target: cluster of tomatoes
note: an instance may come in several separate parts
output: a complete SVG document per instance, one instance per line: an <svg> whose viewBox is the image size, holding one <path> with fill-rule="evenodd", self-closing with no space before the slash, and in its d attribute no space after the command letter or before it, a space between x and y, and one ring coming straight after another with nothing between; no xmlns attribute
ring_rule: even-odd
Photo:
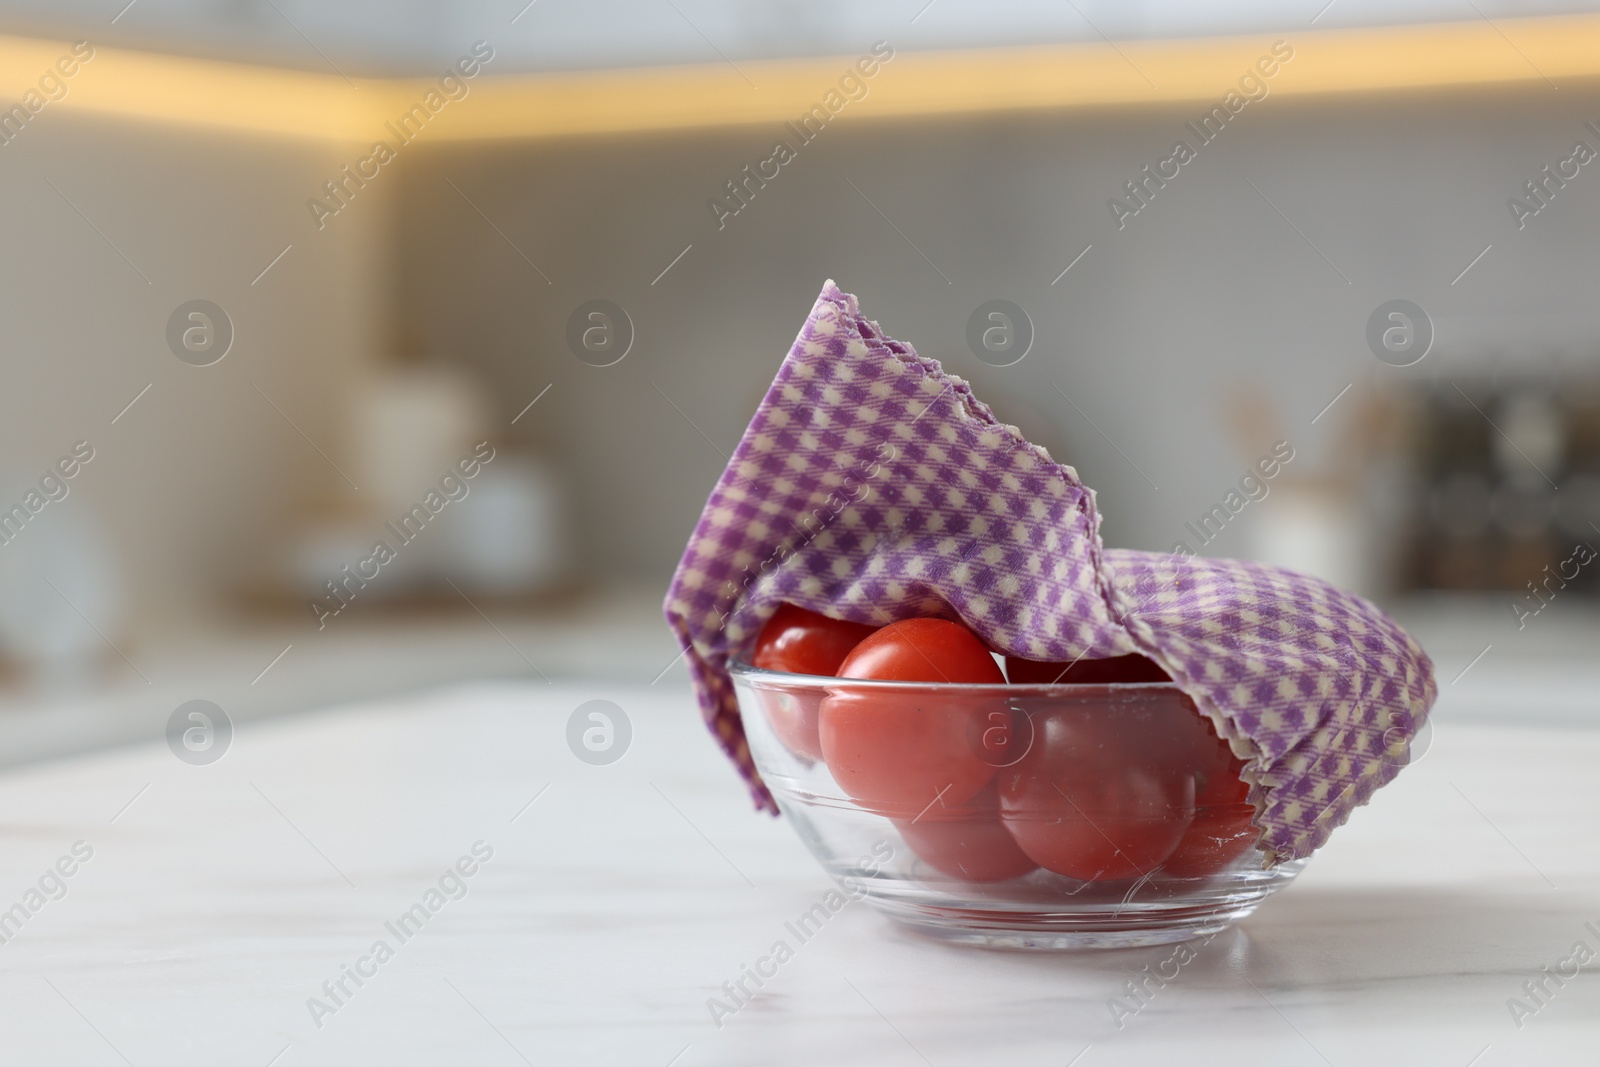
<svg viewBox="0 0 1600 1067"><path fill-rule="evenodd" d="M1197 878L1219 873L1250 850L1256 838L1242 764L1185 695L1169 687L1110 697L999 699L937 690L834 689L823 699L773 699L766 708L775 733L791 752L810 761L824 761L842 790L860 807L891 818L907 844L933 869L964 881L996 883L1042 868L1089 883L1146 877ZM1157 663L1138 655L1063 664L1006 657L1004 674L989 648L964 625L939 618L907 619L879 628L831 619L785 603L761 632L750 663L768 670L850 679L934 683L1135 683L1171 681Z"/></svg>

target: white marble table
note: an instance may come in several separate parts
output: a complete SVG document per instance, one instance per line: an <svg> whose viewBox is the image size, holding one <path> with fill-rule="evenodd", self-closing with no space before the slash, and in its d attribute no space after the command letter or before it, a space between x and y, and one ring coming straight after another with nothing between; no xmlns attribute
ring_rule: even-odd
<svg viewBox="0 0 1600 1067"><path fill-rule="evenodd" d="M676 675L658 686L530 683L460 688L397 702L243 723L222 760L203 768L180 763L162 742L4 772L0 788L0 910L12 907L81 840L93 853L25 923L0 948L0 1064L272 1065L349 1064L938 1064L1336 1064L1479 1065L1594 1062L1600 1050L1600 977L1583 970L1518 1027L1506 1005L1544 965L1556 966L1580 939L1599 951L1600 860L1600 731L1454 724L1442 713L1431 751L1337 835L1299 880L1242 926L1219 936L1120 1030L1106 1004L1128 978L1172 949L1033 956L948 948L911 937L857 903L848 906L769 981L757 1000L717 1027L706 1000L769 947L828 885L786 824L750 813L740 786L697 723ZM581 764L564 742L567 715L593 697L625 707L636 731L629 753L610 767ZM494 853L404 942L391 925L480 840ZM306 1001L356 965L371 974L314 1022ZM395 950L381 963L368 955L380 938Z"/></svg>

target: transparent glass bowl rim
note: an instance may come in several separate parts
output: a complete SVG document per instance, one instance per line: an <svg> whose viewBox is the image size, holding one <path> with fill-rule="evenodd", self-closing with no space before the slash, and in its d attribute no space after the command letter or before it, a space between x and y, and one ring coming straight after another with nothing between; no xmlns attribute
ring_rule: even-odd
<svg viewBox="0 0 1600 1067"><path fill-rule="evenodd" d="M754 667L738 659L729 659L728 670L732 677L757 682L762 689L812 691L825 688L848 687L852 690L904 691L922 694L933 691L982 697L1037 698L1105 697L1115 695L1160 695L1168 693L1188 695L1176 682L1111 683L962 683L871 680L797 674Z"/></svg>

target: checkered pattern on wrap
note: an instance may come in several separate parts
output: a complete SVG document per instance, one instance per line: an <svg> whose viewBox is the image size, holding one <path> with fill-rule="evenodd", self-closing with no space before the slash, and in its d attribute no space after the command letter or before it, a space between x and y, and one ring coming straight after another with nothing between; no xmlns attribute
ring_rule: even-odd
<svg viewBox="0 0 1600 1067"><path fill-rule="evenodd" d="M877 625L924 614L957 618L1005 653L1051 662L1141 652L1164 667L1245 760L1267 861L1305 857L1399 771L1437 693L1431 662L1415 641L1374 605L1315 578L1260 564L1102 548L1094 492L974 397L968 384L886 335L829 281L703 510L666 597L665 616L681 642L707 723L750 786L758 807L777 810L751 761L726 663L751 646L767 619L785 601L835 617Z"/></svg>

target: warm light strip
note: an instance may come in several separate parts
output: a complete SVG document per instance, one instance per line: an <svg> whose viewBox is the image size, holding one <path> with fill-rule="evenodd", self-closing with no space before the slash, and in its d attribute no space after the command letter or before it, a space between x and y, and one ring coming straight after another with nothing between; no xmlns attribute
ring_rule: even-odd
<svg viewBox="0 0 1600 1067"><path fill-rule="evenodd" d="M1298 95L1544 83L1600 78L1600 16L1587 15L1338 31L1316 31L1174 41L1140 41L922 53L900 52L868 82L869 96L847 106L848 113L881 118L1164 104L1216 100L1280 37L1291 43L1296 55L1269 83L1273 94ZM449 103L421 135L426 140L523 138L784 123L819 103L856 57L741 63L742 76L727 64L538 75L494 75L492 62L464 101ZM67 96L44 107L292 137L365 143L388 135L383 126L420 101L430 82L417 79L361 79L96 47L95 57L67 81ZM63 43L0 36L0 99L18 100L70 49Z"/></svg>

